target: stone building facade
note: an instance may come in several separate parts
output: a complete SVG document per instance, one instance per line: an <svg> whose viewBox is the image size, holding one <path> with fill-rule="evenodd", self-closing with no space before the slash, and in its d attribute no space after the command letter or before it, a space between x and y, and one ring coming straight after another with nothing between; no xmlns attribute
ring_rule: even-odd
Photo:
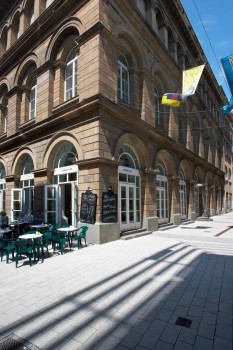
<svg viewBox="0 0 233 350"><path fill-rule="evenodd" d="M162 225L171 223L179 224L188 219L194 220L199 216L213 215L231 209L232 188L231 183L231 125L221 117L221 107L226 104L226 97L217 82L179 0L137 0L121 1L105 0L20 0L10 2L0 1L2 13L0 25L0 206L13 222L22 210L34 221L79 225L81 196L89 187L97 197L95 224L89 224L88 241L100 244L118 239L126 231L141 229L156 231ZM161 96L167 92L181 92L182 70L205 63L206 65L196 93L176 109L161 105ZM110 187L117 196L118 216L116 222L104 223L102 216L102 196Z"/></svg>

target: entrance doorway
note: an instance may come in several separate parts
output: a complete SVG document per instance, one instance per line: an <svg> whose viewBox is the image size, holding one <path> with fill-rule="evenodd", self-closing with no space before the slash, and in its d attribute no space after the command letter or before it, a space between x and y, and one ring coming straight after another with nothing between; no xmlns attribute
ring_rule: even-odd
<svg viewBox="0 0 233 350"><path fill-rule="evenodd" d="M140 206L138 202L137 195L137 190L135 185L129 184L122 184L121 182L120 187L120 207L121 219L120 217L121 225L121 231L132 230L140 227L140 212L139 210ZM138 211L137 209L138 206Z"/></svg>
<svg viewBox="0 0 233 350"><path fill-rule="evenodd" d="M168 221L168 209L167 190L167 182L163 180L163 184L166 186L161 187L157 186L156 190L157 194L157 215L159 219L159 222L160 224L169 222ZM158 178L157 181L158 183Z"/></svg>
<svg viewBox="0 0 233 350"><path fill-rule="evenodd" d="M118 189L119 197L119 219L121 231L133 230L141 227L141 189L139 167L139 163L137 157L132 148L127 145L123 145L120 150L119 155L119 161L122 165L118 167L119 179L119 191Z"/></svg>
<svg viewBox="0 0 233 350"><path fill-rule="evenodd" d="M54 162L53 185L45 185L45 201L44 205L45 209L45 221L49 223L56 223L60 226L67 225L72 225L76 226L78 221L78 212L77 208L78 198L78 189L77 180L78 166L73 163L77 160L77 153L74 147L71 143L67 143L62 145L58 151L56 156Z"/></svg>
<svg viewBox="0 0 233 350"><path fill-rule="evenodd" d="M167 173L166 168L164 162L160 159L159 159L156 165L156 169L157 169L159 173L156 177L156 186L157 206L157 215L159 224L163 224L168 222L169 220L169 212L168 207L169 209L168 200L168 184Z"/></svg>
<svg viewBox="0 0 233 350"><path fill-rule="evenodd" d="M141 227L141 211L140 188L140 181L139 172L134 169L128 169L124 167L119 167L119 211L120 218L119 219L120 223L121 231L133 230Z"/></svg>
<svg viewBox="0 0 233 350"><path fill-rule="evenodd" d="M76 182L71 182L73 183L68 183L56 185L45 185L45 222L52 223L57 223L61 226L66 225L72 225L76 226L78 221L77 214L77 186Z"/></svg>

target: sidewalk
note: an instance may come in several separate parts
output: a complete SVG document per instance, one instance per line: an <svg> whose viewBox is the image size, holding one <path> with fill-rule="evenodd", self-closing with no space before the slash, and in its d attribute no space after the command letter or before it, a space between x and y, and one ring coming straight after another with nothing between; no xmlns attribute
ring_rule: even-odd
<svg viewBox="0 0 233 350"><path fill-rule="evenodd" d="M98 246L94 245L60 255L54 255L32 266L25 265L16 269L14 261L7 265L5 259L0 265L1 286L0 291L0 350L14 349L13 344L25 344L19 349L68 350L78 349L125 350L129 349L142 350L148 349L163 350L232 350L233 282L233 227L233 212L219 216L215 216L213 221L197 221L190 225L178 227L170 230L155 232L151 235L125 241L121 240Z"/></svg>

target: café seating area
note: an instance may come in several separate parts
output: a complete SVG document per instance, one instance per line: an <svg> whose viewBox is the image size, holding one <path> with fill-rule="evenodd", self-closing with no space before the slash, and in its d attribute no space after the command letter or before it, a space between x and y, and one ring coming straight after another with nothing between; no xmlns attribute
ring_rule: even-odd
<svg viewBox="0 0 233 350"><path fill-rule="evenodd" d="M33 224L21 225L13 223L13 224L2 226L0 229L0 246L1 262L4 262L8 264L14 262L16 267L29 265L30 267L39 262L43 263L45 259L47 259L57 255L62 255L75 250L74 247L79 249L86 245L86 233L89 227L85 226L76 227L71 225L66 225L61 227L57 224Z"/></svg>

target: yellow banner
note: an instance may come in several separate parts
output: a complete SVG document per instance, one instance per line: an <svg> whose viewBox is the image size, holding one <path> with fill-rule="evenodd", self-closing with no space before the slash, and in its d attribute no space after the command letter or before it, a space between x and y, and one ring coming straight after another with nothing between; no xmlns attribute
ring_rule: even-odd
<svg viewBox="0 0 233 350"><path fill-rule="evenodd" d="M187 96L193 95L195 92L201 76L205 65L202 65L183 71L182 92L183 98Z"/></svg>

